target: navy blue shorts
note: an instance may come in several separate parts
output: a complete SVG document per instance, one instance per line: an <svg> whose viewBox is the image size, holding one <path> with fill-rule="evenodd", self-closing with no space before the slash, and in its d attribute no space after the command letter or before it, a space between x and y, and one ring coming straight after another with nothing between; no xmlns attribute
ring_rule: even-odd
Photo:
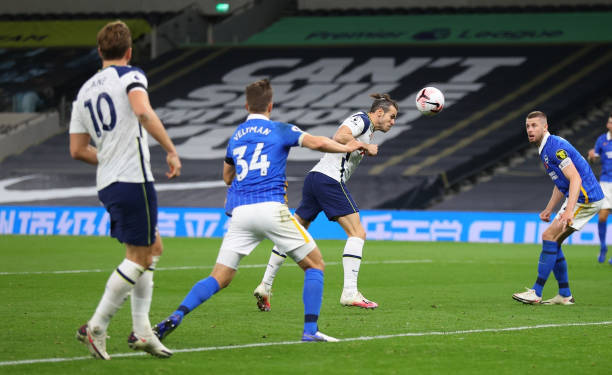
<svg viewBox="0 0 612 375"><path fill-rule="evenodd" d="M98 197L110 215L110 228L111 236L123 243L138 246L150 246L155 242L157 221L157 196L152 182L136 183L115 182L98 192Z"/></svg>
<svg viewBox="0 0 612 375"><path fill-rule="evenodd" d="M335 221L339 217L348 215L359 211L357 206L346 186L343 182L339 182L324 174L317 172L309 172L305 179L302 192L302 200L298 208L295 213L303 219L309 221L313 221L322 210L330 221Z"/></svg>

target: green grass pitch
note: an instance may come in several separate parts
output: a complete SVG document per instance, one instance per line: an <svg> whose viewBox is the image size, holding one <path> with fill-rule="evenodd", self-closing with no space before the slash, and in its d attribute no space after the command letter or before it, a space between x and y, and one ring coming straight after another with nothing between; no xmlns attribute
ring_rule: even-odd
<svg viewBox="0 0 612 375"><path fill-rule="evenodd" d="M565 246L573 295L578 303L573 306L531 306L514 302L510 296L535 282L539 245L383 242L367 241L358 285L365 296L378 302L380 307L373 311L342 307L339 302L342 285L341 253L344 241L317 241L327 263L323 306L319 322L321 331L344 340L338 343L300 343L303 316L302 295L303 272L290 261L279 271L273 290L271 313L258 312L252 292L262 278L271 243L263 242L242 264L232 284L187 316L182 325L164 341L176 353L168 361L132 353L126 342L131 326L129 299L110 324L107 348L112 361L98 361L88 358L88 350L73 337L76 329L92 315L110 273L125 255L122 245L109 238L88 237L0 236L0 374L61 374L72 373L105 374L141 373L152 374L283 374L320 373L343 374L514 374L519 373L566 374L612 374L612 265L596 263L598 249L594 246ZM174 310L194 283L208 275L217 255L220 239L166 238L165 251L156 271L151 320L154 324ZM556 282L551 274L543 295L548 299L557 293Z"/></svg>

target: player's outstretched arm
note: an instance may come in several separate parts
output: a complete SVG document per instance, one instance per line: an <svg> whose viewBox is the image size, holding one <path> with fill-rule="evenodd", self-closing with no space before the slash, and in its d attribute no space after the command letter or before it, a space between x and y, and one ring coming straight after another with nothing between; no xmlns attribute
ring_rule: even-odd
<svg viewBox="0 0 612 375"><path fill-rule="evenodd" d="M333 140L339 143L343 144L347 144L355 139L352 134L350 127L346 125L342 125L336 132L333 137ZM366 152L368 156L376 156L378 152L378 145L374 144L364 144L363 148Z"/></svg>
<svg viewBox="0 0 612 375"><path fill-rule="evenodd" d="M180 176L182 165L180 159L173 143L160 120L151 106L148 95L145 91L137 90L132 90L128 95L131 107L140 122L151 136L153 136L167 153L166 161L170 169L166 174L169 179Z"/></svg>
<svg viewBox="0 0 612 375"><path fill-rule="evenodd" d="M86 133L74 133L70 135L70 154L72 158L76 160L80 160L93 165L98 165L97 153L97 149L90 145L90 135Z"/></svg>
<svg viewBox="0 0 612 375"><path fill-rule="evenodd" d="M302 147L310 148L310 149L323 152L336 153L349 153L354 151L358 149L364 149L365 145L361 142L354 140L354 139L346 144L342 144L335 141L327 137L321 136L315 136L308 134L304 134L302 141Z"/></svg>

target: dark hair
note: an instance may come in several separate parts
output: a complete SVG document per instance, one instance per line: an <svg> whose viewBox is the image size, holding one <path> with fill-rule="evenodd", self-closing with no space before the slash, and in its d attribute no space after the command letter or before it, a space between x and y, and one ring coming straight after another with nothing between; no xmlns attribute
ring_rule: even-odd
<svg viewBox="0 0 612 375"><path fill-rule="evenodd" d="M124 22L117 20L107 24L97 33L97 42L100 53L103 60L114 60L122 58L132 45L132 40L131 33L128 27Z"/></svg>
<svg viewBox="0 0 612 375"><path fill-rule="evenodd" d="M246 95L246 99L249 110L249 112L254 113L262 113L266 112L268 106L272 101L273 92L272 88L268 79L261 79L263 80L256 81L248 85L245 90Z"/></svg>
<svg viewBox="0 0 612 375"><path fill-rule="evenodd" d="M399 113L399 108L397 102L392 99L388 94L383 94L375 93L370 95L374 100L371 107L369 112L375 112L379 108L383 109L384 113L388 112L390 106L394 106Z"/></svg>
<svg viewBox="0 0 612 375"><path fill-rule="evenodd" d="M533 118L537 118L539 117L545 119L543 120L547 120L547 117L545 113L541 111L533 111L529 113L526 118L529 119Z"/></svg>

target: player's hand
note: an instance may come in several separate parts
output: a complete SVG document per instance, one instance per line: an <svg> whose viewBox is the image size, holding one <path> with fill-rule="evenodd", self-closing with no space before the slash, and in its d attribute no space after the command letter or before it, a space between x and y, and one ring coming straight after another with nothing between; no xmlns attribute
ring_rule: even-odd
<svg viewBox="0 0 612 375"><path fill-rule="evenodd" d="M539 215L540 219L545 222L549 222L550 221L551 213L551 212L552 211L544 209Z"/></svg>
<svg viewBox="0 0 612 375"><path fill-rule="evenodd" d="M170 179L180 176L181 172L182 165L179 157L178 154L174 153L168 153L167 156L166 160L169 167L169 171L167 172L166 173L167 178Z"/></svg>
<svg viewBox="0 0 612 375"><path fill-rule="evenodd" d="M354 139L345 144L350 149L346 152L352 152L356 150L361 149L365 150L365 146L367 146L361 142Z"/></svg>
<svg viewBox="0 0 612 375"><path fill-rule="evenodd" d="M587 158L589 162L593 162L596 158L594 149L590 149L588 152Z"/></svg>
<svg viewBox="0 0 612 375"><path fill-rule="evenodd" d="M366 147L366 151L369 156L376 156L378 153L378 145L376 144L367 144Z"/></svg>
<svg viewBox="0 0 612 375"><path fill-rule="evenodd" d="M572 224L572 221L573 217L572 213L565 211L561 216L559 220L560 224L564 227L562 228L565 229Z"/></svg>

